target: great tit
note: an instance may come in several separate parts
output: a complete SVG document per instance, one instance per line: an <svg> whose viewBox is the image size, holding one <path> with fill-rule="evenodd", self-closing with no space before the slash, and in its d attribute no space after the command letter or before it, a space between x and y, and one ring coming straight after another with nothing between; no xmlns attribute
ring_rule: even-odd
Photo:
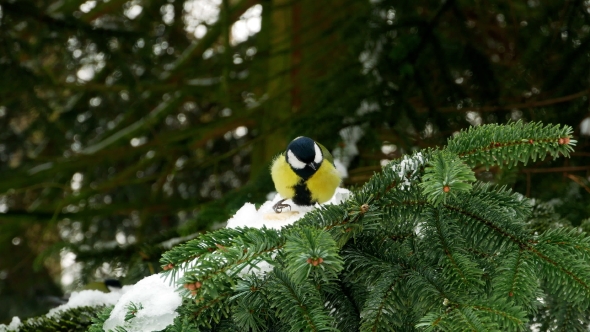
<svg viewBox="0 0 590 332"><path fill-rule="evenodd" d="M106 280L102 281L91 282L84 286L83 290L98 290L105 293L108 293L122 288L122 285L120 281L116 279L104 279Z"/></svg>
<svg viewBox="0 0 590 332"><path fill-rule="evenodd" d="M103 281L99 281L91 282L87 284L82 288L77 291L92 290L97 290L104 293L115 292L121 289L122 285L120 281L116 279L106 279ZM64 304L68 302L71 294L68 293L61 297L55 296L46 296L39 298L44 302L49 304L54 307L60 305Z"/></svg>
<svg viewBox="0 0 590 332"><path fill-rule="evenodd" d="M340 175L334 165L333 157L324 146L307 137L301 136L291 141L287 147L286 151L280 154L273 160L271 168L271 175L277 191L284 199L276 203L273 208L276 213L281 213L282 209L291 206L282 202L290 198L295 205L308 206L318 203L323 203L330 200L341 181Z"/></svg>

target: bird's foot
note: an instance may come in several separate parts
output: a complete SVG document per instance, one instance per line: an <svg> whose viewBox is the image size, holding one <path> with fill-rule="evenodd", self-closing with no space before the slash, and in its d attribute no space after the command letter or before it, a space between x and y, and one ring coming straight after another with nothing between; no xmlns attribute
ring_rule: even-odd
<svg viewBox="0 0 590 332"><path fill-rule="evenodd" d="M283 204L283 202L287 199L283 199L279 201L273 206L273 210L277 213L281 213L284 208L289 207L290 211L291 210L291 206L288 204Z"/></svg>

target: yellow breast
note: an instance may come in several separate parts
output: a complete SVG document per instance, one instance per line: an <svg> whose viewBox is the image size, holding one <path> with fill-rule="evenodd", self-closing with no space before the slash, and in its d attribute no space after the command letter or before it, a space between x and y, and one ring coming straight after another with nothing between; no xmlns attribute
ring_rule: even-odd
<svg viewBox="0 0 590 332"><path fill-rule="evenodd" d="M311 194L312 200L319 203L323 203L330 200L341 181L340 175L334 166L329 161L324 160L316 172L306 181L306 185ZM287 162L285 156L281 154L273 161L271 168L271 176L274 183L276 191L284 198L291 199L295 196L295 192L294 188L301 179L291 168Z"/></svg>
<svg viewBox="0 0 590 332"><path fill-rule="evenodd" d="M273 162L271 168L271 176L274 183L276 191L284 198L289 199L293 198L295 194L294 187L298 182L300 178L297 175L291 168L287 162L285 156L281 153Z"/></svg>
<svg viewBox="0 0 590 332"><path fill-rule="evenodd" d="M307 181L307 186L312 195L312 199L319 203L323 203L331 199L336 189L339 185L341 181L340 175L334 166L326 160L324 160L314 175L311 176Z"/></svg>

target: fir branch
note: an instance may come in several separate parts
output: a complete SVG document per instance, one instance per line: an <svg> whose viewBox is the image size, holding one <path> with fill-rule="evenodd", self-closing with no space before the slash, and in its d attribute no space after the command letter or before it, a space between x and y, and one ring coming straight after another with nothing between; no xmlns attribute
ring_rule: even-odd
<svg viewBox="0 0 590 332"><path fill-rule="evenodd" d="M427 331L435 331L437 328L446 331L520 331L524 328L524 324L526 317L526 313L520 307L511 305L506 301L496 298L489 298L484 301L482 300L469 301L462 303L453 302L445 300L444 304L446 307L443 313L436 311L426 314L416 326L419 327L425 327Z"/></svg>
<svg viewBox="0 0 590 332"><path fill-rule="evenodd" d="M350 238L363 231L375 227L380 221L381 214L378 208L374 204L374 196L361 191L339 205L331 205L323 206L315 210L308 213L294 225L286 227L286 230L291 229L308 227L321 228L328 231L336 242L338 247L342 247Z"/></svg>
<svg viewBox="0 0 590 332"><path fill-rule="evenodd" d="M389 192L380 199L381 208L388 218L385 222L391 224L400 223L414 216L421 215L425 207L430 204L420 189L417 183L408 187L408 190L394 190Z"/></svg>
<svg viewBox="0 0 590 332"><path fill-rule="evenodd" d="M219 253L214 254L210 254L198 260L194 266L186 271L184 276L181 281L186 284L199 284L196 290L189 290L194 294L199 293L201 297L210 292L214 297L217 292L218 283L231 282L233 276L242 271L244 267L255 264L258 259L264 259L265 256L283 247L286 239L276 230L263 228L259 229L251 228L244 228L244 232L242 237L235 239L233 246L221 248ZM266 260L270 260L269 256Z"/></svg>
<svg viewBox="0 0 590 332"><path fill-rule="evenodd" d="M238 303L233 309L233 319L237 326L241 328L242 330L255 332L268 330L267 322L270 318L267 310L260 312L258 305L248 305L245 303Z"/></svg>
<svg viewBox="0 0 590 332"><path fill-rule="evenodd" d="M430 247L423 250L426 251L435 252L438 258L436 263L443 266L442 274L446 282L453 287L462 287L474 289L482 286L483 282L482 278L483 272L482 268L472 259L473 257L464 249L466 246L465 242L461 236L459 227L445 216L441 208L431 208L425 212L426 220L424 227L421 231L424 236L423 243Z"/></svg>
<svg viewBox="0 0 590 332"><path fill-rule="evenodd" d="M484 324L480 319L473 311L468 308L464 308L458 307L453 312L452 318L454 318L455 324L459 326L459 329L469 331L479 332L490 331L494 330L495 326L493 327L488 324Z"/></svg>
<svg viewBox="0 0 590 332"><path fill-rule="evenodd" d="M582 307L577 306L572 303L565 303L560 306L555 308L557 309L555 314L556 318L555 325L555 331L572 332L584 332L588 331L589 320L587 315L587 311Z"/></svg>
<svg viewBox="0 0 590 332"><path fill-rule="evenodd" d="M498 250L511 243L527 248L532 238L525 228L524 221L530 213L530 203L521 196L512 193L505 188L499 188L486 184L479 183L475 185L471 193L458 195L456 199L451 200L443 206L451 217L458 218L460 222L468 227L462 229L462 234L474 244L492 250Z"/></svg>
<svg viewBox="0 0 590 332"><path fill-rule="evenodd" d="M506 296L519 305L531 309L539 289L538 277L536 275L534 267L534 263L528 250L519 249L512 252L507 253L502 261L502 265L496 270L496 275L492 281L492 283L495 293L505 297Z"/></svg>
<svg viewBox="0 0 590 332"><path fill-rule="evenodd" d="M378 331L391 329L397 327L402 328L406 319L412 316L402 304L410 300L402 300L408 296L403 294L401 290L406 271L402 266L409 255L408 249L403 247L400 243L392 241L385 242L375 241L375 237L367 236L357 239L356 244L350 244L344 248L342 254L346 264L345 272L342 277L349 284L357 288L362 288L367 291L366 298L360 310L361 324L360 330L365 331L377 330Z"/></svg>
<svg viewBox="0 0 590 332"><path fill-rule="evenodd" d="M176 324L176 329L180 323L176 320L182 317L186 318L188 326L191 326L198 331L208 331L218 324L225 318L229 316L230 308L227 303L227 299L231 296L231 292L219 293L217 297L210 299L190 299L185 298L182 305L175 310L180 314L175 319L174 325L169 326L165 331L166 331Z"/></svg>
<svg viewBox="0 0 590 332"><path fill-rule="evenodd" d="M568 157L576 142L572 137L573 130L570 126L549 125L543 126L543 124L534 122L526 123L519 121L508 125L488 124L463 130L460 134L448 140L446 150L462 157L471 166L481 164L487 167L497 165L510 167L515 166L518 162L522 162L526 165L530 159L535 160L549 154L556 159L561 154Z"/></svg>
<svg viewBox="0 0 590 332"><path fill-rule="evenodd" d="M589 309L587 306L580 306L563 299L559 299L553 296L545 296L543 299L543 306L539 312L535 317L533 326L540 331L554 331L567 332L571 331L576 332L587 332L590 325L590 318L587 313Z"/></svg>
<svg viewBox="0 0 590 332"><path fill-rule="evenodd" d="M217 295L216 297L207 300L203 298L199 298L195 299L195 303L197 306L196 310L194 310L194 315L197 317L202 317L207 320L213 317L213 321L218 322L220 321L221 315L227 315L229 308L225 304L225 300L231 296L232 292L226 292ZM205 324L205 325L210 327L209 323Z"/></svg>
<svg viewBox="0 0 590 332"><path fill-rule="evenodd" d="M232 289L237 274L244 270L245 266L254 266L258 260L271 260L270 254L283 247L285 239L278 231L264 228L260 229L248 228L236 230L241 236L233 239L228 247L218 245L215 251L200 256L194 263L187 267L184 275L180 280L185 289L180 293L186 297L195 297L193 311L196 316L197 325L210 327L211 322L219 323L223 317L228 316L230 311L230 303L229 298L235 293ZM202 245L197 244L193 246L202 252L207 246L207 242ZM216 239L212 235L209 239ZM213 322L209 317L213 315Z"/></svg>
<svg viewBox="0 0 590 332"><path fill-rule="evenodd" d="M429 167L426 168L425 173L420 184L424 194L427 198L434 206L446 202L448 197L451 197L463 192L469 192L472 187L471 182L476 181L474 172L455 155L446 151L440 151L432 155L429 161Z"/></svg>
<svg viewBox="0 0 590 332"><path fill-rule="evenodd" d="M407 313L403 303L408 301L402 291L403 286L401 282L403 281L403 275L400 275L398 271L393 270L384 273L380 273L378 279L372 284L366 301L360 313L361 321L360 331L369 331L373 332L380 331L393 331L397 328L402 328L404 322L403 320Z"/></svg>
<svg viewBox="0 0 590 332"><path fill-rule="evenodd" d="M325 288L322 288L322 294L326 302L326 308L334 318L336 322L338 330L343 331L355 331L359 329L360 321L360 314L357 310L348 293L340 284L332 285L332 290L326 293Z"/></svg>
<svg viewBox="0 0 590 332"><path fill-rule="evenodd" d="M81 330L85 330L91 326L97 319L100 320L104 317L104 313L96 317L98 311L102 310L101 306L97 307L86 306L82 307L77 307L58 312L51 315L46 315L39 317L27 319L19 327L18 331L23 332L35 332L39 331L56 332L64 332Z"/></svg>
<svg viewBox="0 0 590 332"><path fill-rule="evenodd" d="M460 331L470 332L499 331L490 325L483 325L478 316L474 314L474 312L468 308L461 308L457 305L452 305L448 310L441 314L439 313L430 313L424 316L416 326L418 328L423 327L425 332L438 331L447 331L451 332Z"/></svg>
<svg viewBox="0 0 590 332"><path fill-rule="evenodd" d="M378 200L390 192L395 189L402 190L408 190L408 187L415 183L419 182L425 166L433 153L431 149L415 153L410 156L405 156L402 158L392 161L383 168L382 172L376 174L364 185L360 191L366 195L372 195Z"/></svg>
<svg viewBox="0 0 590 332"><path fill-rule="evenodd" d="M266 294L266 285L268 278L262 279L255 274L250 274L238 280L235 289L235 293L230 300L235 303L233 319L237 326L243 330L256 332L257 331L267 331L268 323L274 321L274 310L270 309L271 305Z"/></svg>
<svg viewBox="0 0 590 332"><path fill-rule="evenodd" d="M284 247L284 251L286 255L286 272L297 282L301 282L313 274L314 280L324 283L328 283L337 280L338 275L342 268L343 261L338 254L338 249L336 243L328 233L322 230L305 228L298 231L290 233L287 237L287 241Z"/></svg>
<svg viewBox="0 0 590 332"><path fill-rule="evenodd" d="M356 233L360 232L362 228L359 224L354 222L359 220L359 217L353 218L344 206L340 205L333 205L329 206L324 206L313 211L309 212L292 227L318 227L329 231L340 247L353 235L350 233ZM360 212L360 205L358 209Z"/></svg>
<svg viewBox="0 0 590 332"><path fill-rule="evenodd" d="M421 301L415 301L416 312L421 313L422 315L436 308L440 308L444 301L450 299L454 299L458 296L450 289L450 285L444 282L440 277L438 272L429 267L423 265L408 272L407 277L407 283L412 297Z"/></svg>
<svg viewBox="0 0 590 332"><path fill-rule="evenodd" d="M298 284L291 280L287 274L279 269L275 269L271 274L268 287L273 290L269 295L272 302L272 307L275 308L278 318L282 320L290 328L289 331L337 331L333 326L335 325L334 318L329 315L317 289L307 281Z"/></svg>
<svg viewBox="0 0 590 332"><path fill-rule="evenodd" d="M505 331L517 331L523 329L527 316L526 311L524 311L522 307L513 305L503 298L490 298L483 300L476 300L469 304L462 305L463 307L470 308L488 317L490 321L495 323Z"/></svg>
<svg viewBox="0 0 590 332"><path fill-rule="evenodd" d="M96 311L94 312L99 311L98 312L97 316L92 319L92 325L89 327L88 332L104 332L103 325L105 321L109 318L111 313L114 308L114 305L104 307L102 310L96 310L100 308L92 308Z"/></svg>
<svg viewBox="0 0 590 332"><path fill-rule="evenodd" d="M401 250L400 245L393 242L385 243L379 243L366 238L358 239L355 244L350 244L343 249L341 254L345 264L345 268L343 274L344 280L352 284L361 285L366 288L371 288L377 281L382 273L394 273L397 275L402 273L400 256L407 253ZM378 247L384 251L376 250Z"/></svg>
<svg viewBox="0 0 590 332"><path fill-rule="evenodd" d="M174 320L174 321L173 325L168 326L165 330L165 332L200 332L200 331L197 326L194 325L189 316L182 315L178 315Z"/></svg>
<svg viewBox="0 0 590 332"><path fill-rule="evenodd" d="M222 248L230 246L234 243L235 239L246 233L247 229L221 229L213 232L203 234L198 237L183 244L179 245L164 253L160 260L165 275L171 276L171 281L175 281L178 268L185 269L189 267L188 263L204 255L213 253Z"/></svg>
<svg viewBox="0 0 590 332"><path fill-rule="evenodd" d="M571 254L590 261L590 239L586 233L581 232L575 228L557 228L553 229L549 229L539 236L537 240L539 242L544 242L560 248L570 253Z"/></svg>
<svg viewBox="0 0 590 332"><path fill-rule="evenodd" d="M587 261L578 255L573 255L559 246L546 241L540 241L529 248L542 267L544 283L552 294L559 297L567 290L568 301L579 303L590 303L590 267Z"/></svg>

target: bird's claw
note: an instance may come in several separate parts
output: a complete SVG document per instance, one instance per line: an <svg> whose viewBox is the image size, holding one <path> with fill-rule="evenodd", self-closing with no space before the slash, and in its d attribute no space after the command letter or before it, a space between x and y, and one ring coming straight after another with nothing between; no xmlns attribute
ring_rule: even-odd
<svg viewBox="0 0 590 332"><path fill-rule="evenodd" d="M273 206L273 210L277 213L281 213L284 208L289 207L289 210L291 210L291 206L288 204L283 204L283 202L287 199L284 199L279 201Z"/></svg>

